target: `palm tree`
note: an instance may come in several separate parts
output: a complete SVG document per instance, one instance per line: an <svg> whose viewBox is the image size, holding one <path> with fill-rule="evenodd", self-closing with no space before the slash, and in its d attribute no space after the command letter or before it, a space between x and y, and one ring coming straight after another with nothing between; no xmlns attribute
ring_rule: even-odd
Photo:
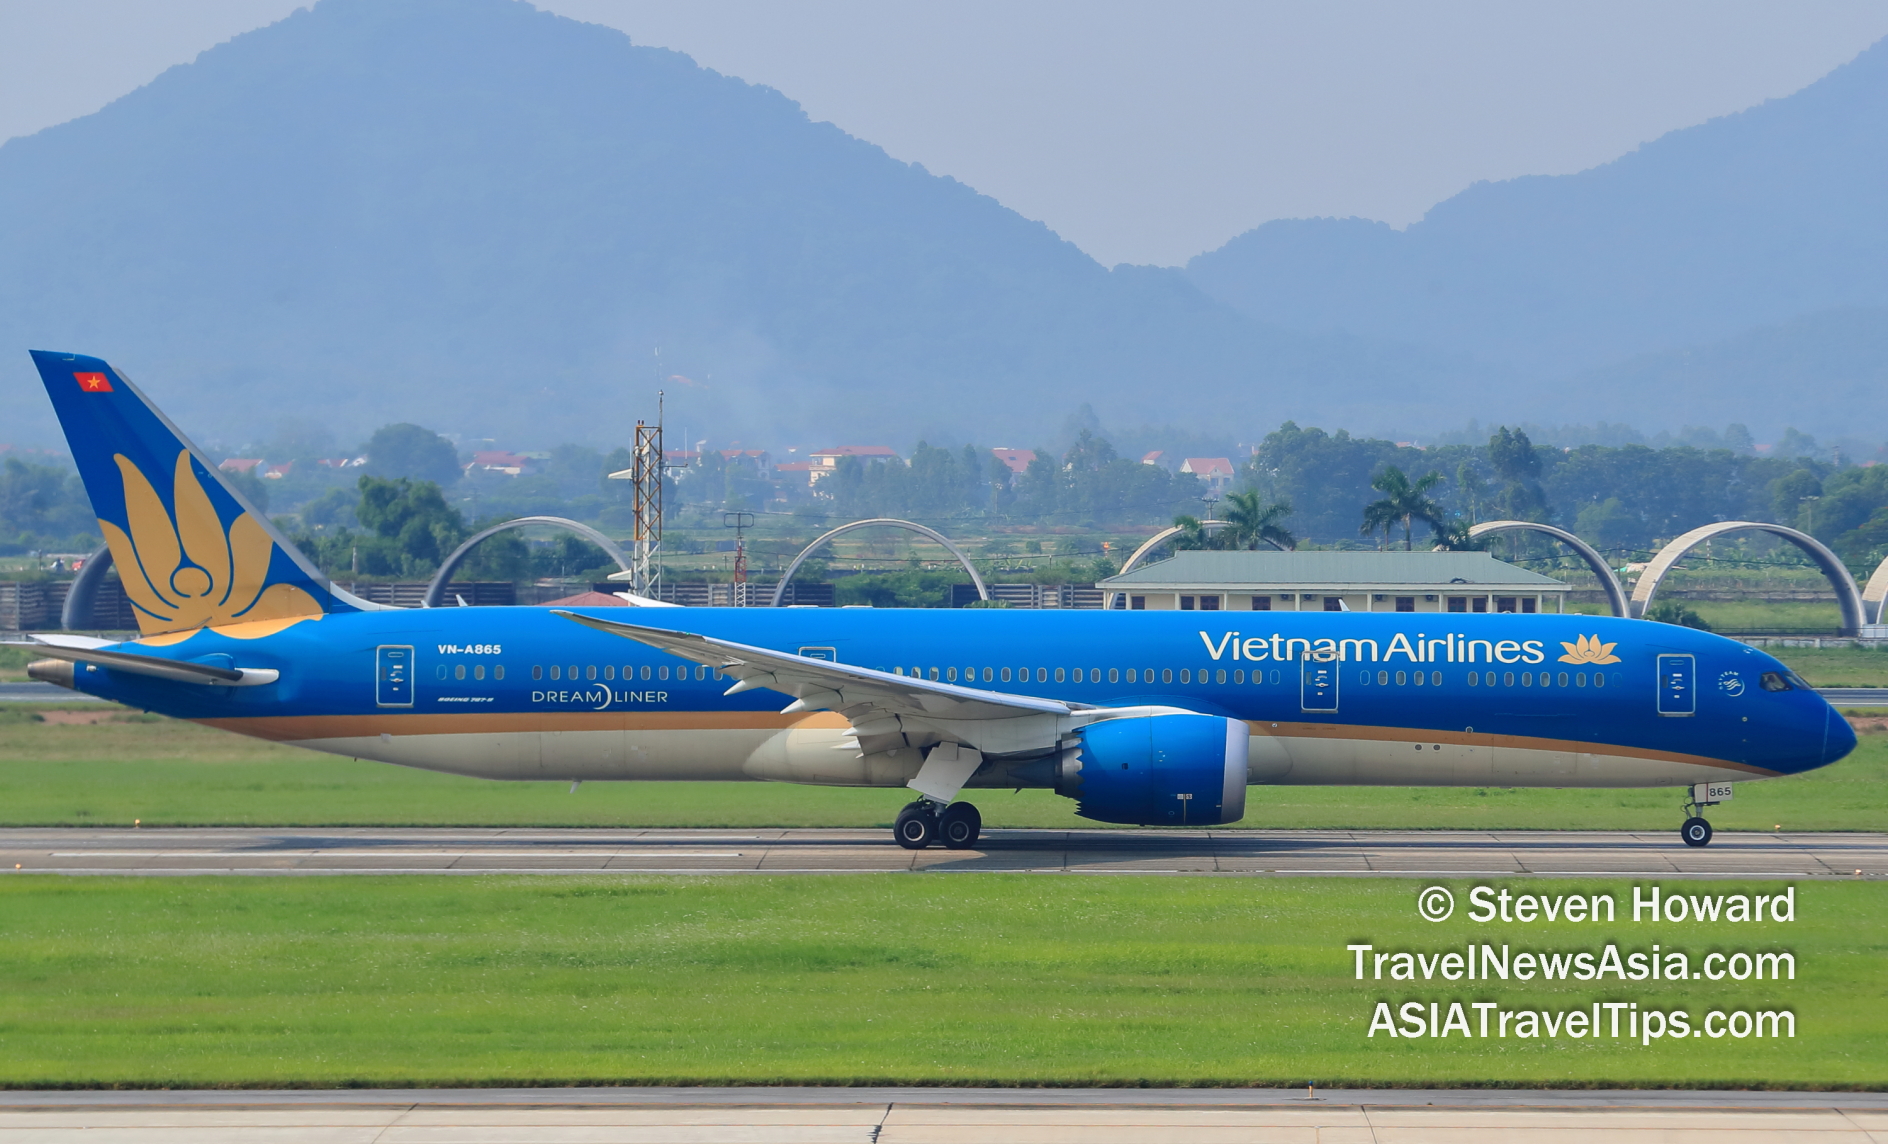
<svg viewBox="0 0 1888 1144"><path fill-rule="evenodd" d="M1441 472L1433 471L1413 482L1397 467L1389 466L1372 480L1371 487L1386 494L1384 498L1365 506L1361 535L1369 536L1380 530L1388 537L1399 520L1404 528L1406 551L1411 549L1412 521L1419 519L1440 531L1447 514L1440 505L1426 495L1428 490L1445 480Z"/></svg>
<svg viewBox="0 0 1888 1144"><path fill-rule="evenodd" d="M1264 542L1279 550L1295 549L1296 539L1281 523L1294 512L1289 501L1281 500L1266 504L1258 491L1228 493L1227 526L1220 531L1219 538L1224 548L1255 550Z"/></svg>
<svg viewBox="0 0 1888 1144"><path fill-rule="evenodd" d="M1173 524L1183 531L1172 540L1176 550L1256 550L1262 542L1280 550L1295 549L1296 538L1279 523L1292 514L1293 508L1287 500L1266 504L1257 491L1230 493L1226 499L1230 507L1223 521L1202 521L1190 515L1175 516ZM1206 525L1218 523L1220 527L1211 532L1207 532Z"/></svg>

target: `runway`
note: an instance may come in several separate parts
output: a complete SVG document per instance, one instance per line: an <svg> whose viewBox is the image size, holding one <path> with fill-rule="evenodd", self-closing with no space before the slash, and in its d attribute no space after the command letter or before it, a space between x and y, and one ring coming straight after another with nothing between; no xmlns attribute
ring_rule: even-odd
<svg viewBox="0 0 1888 1144"><path fill-rule="evenodd" d="M1888 835L1855 833L1720 833L1707 848L1688 848L1671 832L1220 830L990 830L973 850L904 851L892 843L888 830L828 829L727 830L268 828L136 829L13 828L0 830L0 872L164 875L742 873L980 872L1229 876L1560 876L1856 878L1888 876Z"/></svg>
<svg viewBox="0 0 1888 1144"><path fill-rule="evenodd" d="M1543 1140L1564 1144L1719 1144L1726 1139L1866 1144L1888 1132L1888 1095L1870 1093L1487 1090L1027 1089L564 1089L91 1092L0 1092L0 1143L85 1139L89 1144L236 1144L259 1140L342 1144L489 1144L609 1141L631 1144L704 1144L740 1141L789 1141L798 1144L956 1144L965 1139L1018 1144L1288 1142L1310 1144L1445 1144Z"/></svg>

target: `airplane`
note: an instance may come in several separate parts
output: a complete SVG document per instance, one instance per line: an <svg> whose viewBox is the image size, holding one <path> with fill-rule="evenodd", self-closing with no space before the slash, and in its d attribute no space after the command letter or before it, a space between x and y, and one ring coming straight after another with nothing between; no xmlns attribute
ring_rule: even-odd
<svg viewBox="0 0 1888 1144"><path fill-rule="evenodd" d="M1784 664L1758 649L1701 631L1643 620L1539 614L679 608L605 609L516 607L386 608L342 591L292 545L123 374L95 356L32 352L139 624L139 637L121 642L57 633L34 635L30 677L164 715L316 751L494 780L767 781L912 790L892 829L898 846L974 847L982 818L965 791L1043 787L1075 800L1078 815L1101 823L1199 827L1243 819L1250 787L1293 784L1680 789L1685 845L1708 845L1713 830L1701 811L1730 797L1732 782L1804 773L1844 758L1857 743L1850 725Z"/></svg>

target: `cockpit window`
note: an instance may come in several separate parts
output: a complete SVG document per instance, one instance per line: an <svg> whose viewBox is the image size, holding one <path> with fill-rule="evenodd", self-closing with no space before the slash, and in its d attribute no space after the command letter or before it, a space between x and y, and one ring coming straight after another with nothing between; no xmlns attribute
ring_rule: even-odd
<svg viewBox="0 0 1888 1144"><path fill-rule="evenodd" d="M1781 692L1796 689L1790 678L1786 673L1778 672L1765 672L1760 675L1760 685L1763 690L1769 692Z"/></svg>

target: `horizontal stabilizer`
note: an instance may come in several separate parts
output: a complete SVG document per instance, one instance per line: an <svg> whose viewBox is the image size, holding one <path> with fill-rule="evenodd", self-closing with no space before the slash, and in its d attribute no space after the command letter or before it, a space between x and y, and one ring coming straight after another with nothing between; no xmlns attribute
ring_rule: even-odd
<svg viewBox="0 0 1888 1144"><path fill-rule="evenodd" d="M71 637L35 637L35 643L12 643L1 645L24 647L49 658L102 666L115 670L178 682L215 686L257 686L276 682L280 673L276 669L230 668L126 652L71 646Z"/></svg>

